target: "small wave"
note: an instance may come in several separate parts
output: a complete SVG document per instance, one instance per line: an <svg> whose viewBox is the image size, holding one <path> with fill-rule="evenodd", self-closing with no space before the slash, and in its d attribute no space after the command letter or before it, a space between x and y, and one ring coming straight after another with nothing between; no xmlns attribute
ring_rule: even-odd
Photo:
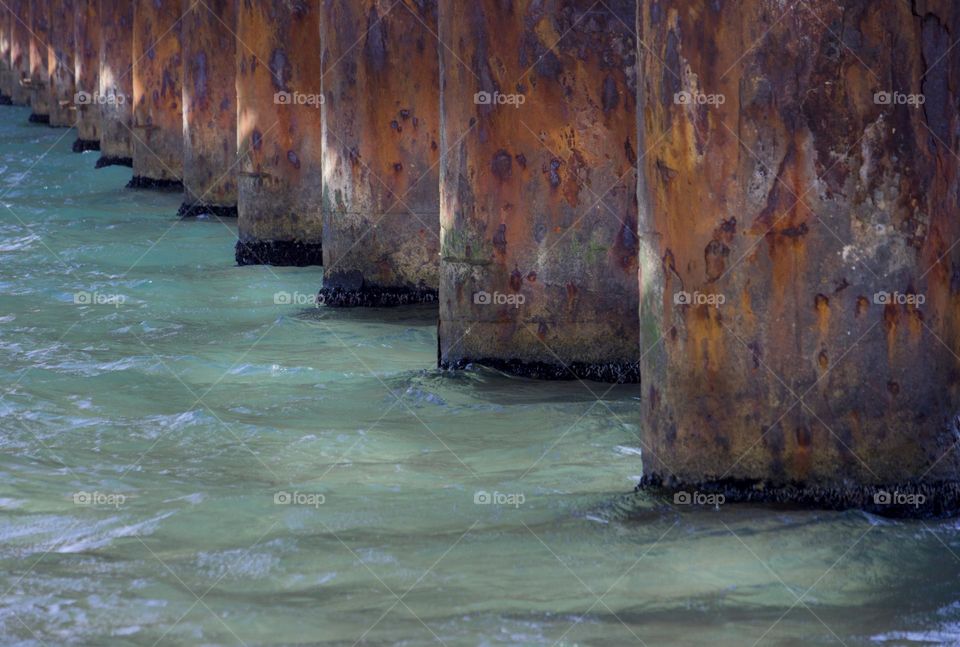
<svg viewBox="0 0 960 647"><path fill-rule="evenodd" d="M32 234L31 235L18 238L3 240L0 244L0 252L11 252L32 247L34 242L40 240L39 236Z"/></svg>

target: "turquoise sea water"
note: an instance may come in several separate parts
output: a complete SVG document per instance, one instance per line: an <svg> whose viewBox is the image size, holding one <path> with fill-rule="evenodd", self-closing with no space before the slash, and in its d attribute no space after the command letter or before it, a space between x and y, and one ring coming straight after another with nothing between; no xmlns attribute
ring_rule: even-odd
<svg viewBox="0 0 960 647"><path fill-rule="evenodd" d="M686 509L630 493L641 472L637 388L588 383L540 383L480 369L448 374L436 369L435 309L329 311L309 304L323 270L234 266L235 223L213 220L175 221L180 195L124 190L130 169L92 169L97 153L71 154L72 132L27 125L27 109L0 108L0 635L3 645L777 645L960 644L960 532L957 521L895 522L857 513L812 512L735 505Z"/></svg>

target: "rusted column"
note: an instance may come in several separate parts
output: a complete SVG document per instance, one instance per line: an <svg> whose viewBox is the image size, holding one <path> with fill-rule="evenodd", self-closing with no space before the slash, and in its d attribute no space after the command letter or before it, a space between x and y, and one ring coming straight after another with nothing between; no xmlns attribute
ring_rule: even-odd
<svg viewBox="0 0 960 647"><path fill-rule="evenodd" d="M29 122L49 124L50 119L50 106L48 64L48 52L50 9L50 0L28 0L29 18L29 49L30 75L29 79L31 114L29 118Z"/></svg>
<svg viewBox="0 0 960 647"><path fill-rule="evenodd" d="M202 4L195 4L195 0L183 0L182 34L184 71L183 94L183 177L185 200L178 213L182 217L211 213L219 216L237 217L237 176L236 35L236 0L207 0Z"/></svg>
<svg viewBox="0 0 960 647"><path fill-rule="evenodd" d="M94 103L99 107L101 134L101 155L96 164L97 168L113 165L132 167L132 139L133 54L132 45L133 15L133 4L127 0L100 0L99 92Z"/></svg>
<svg viewBox="0 0 960 647"><path fill-rule="evenodd" d="M74 75L77 93L75 98L77 138L73 145L73 152L100 151L99 70L100 28L99 0L76 0ZM97 101L93 101L96 94Z"/></svg>
<svg viewBox="0 0 960 647"><path fill-rule="evenodd" d="M606 1L532 0L479 0L467 3L440 3L442 93L443 160L441 178L442 250L440 300L440 364L445 367L460 367L473 361L532 377L634 382L638 381L637 260L635 173L637 150L635 116L636 51L631 28L635 9L633 0Z"/></svg>
<svg viewBox="0 0 960 647"><path fill-rule="evenodd" d="M29 105L30 97L28 82L30 75L30 62L29 51L30 47L29 16L29 8L27 0L8 0L7 5L10 9L11 78L11 94L12 102L16 105Z"/></svg>
<svg viewBox="0 0 960 647"><path fill-rule="evenodd" d="M440 155L439 72L436 1L336 0L325 4L321 21L324 62L323 88L324 176L323 226L324 280L321 297L328 306L385 306L436 301L439 276L439 159Z"/></svg>
<svg viewBox="0 0 960 647"><path fill-rule="evenodd" d="M11 60L11 23L13 16L9 5L1 5L0 10L0 105L10 105L13 91L12 86L14 79Z"/></svg>
<svg viewBox="0 0 960 647"><path fill-rule="evenodd" d="M75 96L74 69L73 64L75 16L75 0L57 0L51 4L48 57L47 64L50 94L50 125L57 127L72 127L76 121L73 101Z"/></svg>
<svg viewBox="0 0 960 647"><path fill-rule="evenodd" d="M133 177L128 184L129 188L182 189L183 157L182 73L180 24L182 13L180 0L156 0L152 2L135 2L133 16Z"/></svg>
<svg viewBox="0 0 960 647"><path fill-rule="evenodd" d="M321 236L321 112L315 105L321 95L321 71L318 44L320 29L319 0L309 0L293 3L283 0L267 0L256 3L242 3L238 9L237 87L239 116L238 145L242 159L239 176L239 239L236 249L237 264L322 265ZM292 101L295 96L304 98L302 103Z"/></svg>
<svg viewBox="0 0 960 647"><path fill-rule="evenodd" d="M649 50L642 67L641 149L649 148L640 181L641 272L643 349L644 470L646 482L681 489L722 489L728 498L777 500L883 508L883 499L924 494L927 511L957 508L960 424L960 244L957 93L960 88L960 50L950 48L960 30L960 12L950 0L899 2L813 0L794 4L747 0L733 7L693 0L644 1L638 32Z"/></svg>

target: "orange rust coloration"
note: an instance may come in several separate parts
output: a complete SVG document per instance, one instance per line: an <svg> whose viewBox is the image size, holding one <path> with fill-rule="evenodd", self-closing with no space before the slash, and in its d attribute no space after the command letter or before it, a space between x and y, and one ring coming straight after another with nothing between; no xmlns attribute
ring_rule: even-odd
<svg viewBox="0 0 960 647"><path fill-rule="evenodd" d="M58 0L52 6L50 22L48 56L47 63L50 113L49 125L57 127L72 127L76 120L73 104L75 92L73 57L74 53L75 23L75 0Z"/></svg>
<svg viewBox="0 0 960 647"><path fill-rule="evenodd" d="M709 3L698 0L646 0L637 13L638 34L649 49L641 67L640 149L648 151L639 177L641 309L645 479L675 484L762 483L774 489L791 484L847 495L853 485L957 480L960 452L948 452L957 439L960 396L960 244L958 156L960 56L949 35L960 33L960 11L948 0L771 3L760 0ZM721 296L714 311L681 302L680 294ZM889 97L925 95L922 108Z"/></svg>
<svg viewBox="0 0 960 647"><path fill-rule="evenodd" d="M236 22L236 0L209 0L203 4L196 4L191 0L183 0L184 13L182 23L184 73L183 82L183 180L186 197L180 215L195 215L209 209L221 215L235 215L237 196L237 172L236 39L234 31Z"/></svg>
<svg viewBox="0 0 960 647"><path fill-rule="evenodd" d="M133 147L133 187L155 188L180 187L183 170L182 71L180 21L182 13L180 0L155 0L151 2L135 2L133 16L133 125L132 129Z"/></svg>
<svg viewBox="0 0 960 647"><path fill-rule="evenodd" d="M99 0L76 0L75 17L74 81L77 93L75 104L76 110L77 143L73 150L99 150L100 129L99 103L94 101L94 97L99 94L100 6Z"/></svg>
<svg viewBox="0 0 960 647"><path fill-rule="evenodd" d="M28 105L30 100L29 88L26 84L30 77L30 60L29 56L30 44L28 0L10 0L6 3L10 10L10 20L9 24L10 36L11 92L12 102L16 105Z"/></svg>
<svg viewBox="0 0 960 647"><path fill-rule="evenodd" d="M133 73L133 4L125 0L100 0L99 88L98 99L101 133L101 157L96 165L101 166L115 164L132 166L133 141L132 133Z"/></svg>
<svg viewBox="0 0 960 647"><path fill-rule="evenodd" d="M638 154L635 117L637 71L636 42L631 27L636 3L631 0L598 3L587 0L514 1L481 0L440 5L441 70L442 114L440 340L441 365L456 367L474 361L524 375L555 378L581 377L607 381L638 381L637 254L635 171ZM536 282L513 280L536 271Z"/></svg>
<svg viewBox="0 0 960 647"><path fill-rule="evenodd" d="M32 109L31 120L44 123L49 123L50 107L48 62L48 52L50 13L51 5L49 0L28 0L29 16L29 56L30 74L29 78L30 98L30 104Z"/></svg>
<svg viewBox="0 0 960 647"><path fill-rule="evenodd" d="M308 265L322 263L321 238L322 153L321 146L321 58L319 54L320 0L292 3L281 0L269 0L255 3L243 2L238 9L237 89L238 113L238 144L241 160L238 182L239 240L237 247L237 262L243 264Z"/></svg>
<svg viewBox="0 0 960 647"><path fill-rule="evenodd" d="M440 134L439 69L436 1L336 0L325 4L321 21L324 65L324 199L323 203L324 293L327 305L390 305L436 300L439 266L439 182Z"/></svg>

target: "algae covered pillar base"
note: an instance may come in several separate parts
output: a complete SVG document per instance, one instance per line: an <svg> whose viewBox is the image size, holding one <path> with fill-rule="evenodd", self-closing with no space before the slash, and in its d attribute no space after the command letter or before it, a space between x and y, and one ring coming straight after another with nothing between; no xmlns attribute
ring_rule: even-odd
<svg viewBox="0 0 960 647"><path fill-rule="evenodd" d="M314 0L292 3L281 0L270 0L256 3L240 3L238 10L237 86L238 102L238 144L241 160L238 182L238 220L239 240L236 247L236 262L241 265L260 264L301 266L322 264L321 229L321 132L320 1Z"/></svg>
<svg viewBox="0 0 960 647"><path fill-rule="evenodd" d="M624 382L639 381L636 176L637 148L635 105L637 75L636 44L632 29L636 5L632 0L592 1L479 0L467 3L440 3L442 115L440 341L440 365L456 368L475 362L529 377Z"/></svg>
<svg viewBox="0 0 960 647"><path fill-rule="evenodd" d="M131 134L133 151L133 176L127 187L145 189L182 190L183 157L182 74L180 21L182 13L180 0L156 0L152 2L134 2L133 21L133 125Z"/></svg>
<svg viewBox="0 0 960 647"><path fill-rule="evenodd" d="M641 256L644 482L676 491L722 491L731 500L786 501L832 507L864 507L889 514L938 513L958 508L960 380L960 175L958 169L960 51L950 47L960 29L960 10L947 0L912 3L820 0L778 5L758 0L740 2L736 8L691 0L644 1L637 30L650 52L642 57L641 148L647 151L639 184Z"/></svg>
<svg viewBox="0 0 960 647"><path fill-rule="evenodd" d="M186 217L208 214L224 217L237 217L237 158L236 51L237 47L235 29L237 0L209 0L203 4L195 4L193 0L183 0L183 113L184 161L183 178L185 199L177 215Z"/></svg>
<svg viewBox="0 0 960 647"><path fill-rule="evenodd" d="M115 165L133 167L132 151L133 57L133 4L125 0L100 0L99 71L98 77L99 91L93 104L99 111L101 132L100 143L101 156L96 163L97 168Z"/></svg>
<svg viewBox="0 0 960 647"><path fill-rule="evenodd" d="M322 20L324 51L324 191L323 216L324 278L319 300L330 307L389 306L437 301L439 266L439 174L440 144L438 39L436 1L336 0L325 4Z"/></svg>
<svg viewBox="0 0 960 647"><path fill-rule="evenodd" d="M76 0L75 17L74 79L76 88L75 100L77 137L72 146L73 152L100 151L100 124L99 99L94 103L94 97L99 94L100 4L99 0Z"/></svg>

